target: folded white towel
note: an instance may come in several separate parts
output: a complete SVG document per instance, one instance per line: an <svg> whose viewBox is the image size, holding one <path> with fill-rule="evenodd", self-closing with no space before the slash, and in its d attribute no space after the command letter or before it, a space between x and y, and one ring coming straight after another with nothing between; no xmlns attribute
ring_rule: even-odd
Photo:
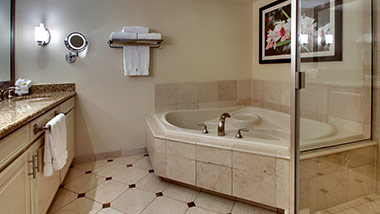
<svg viewBox="0 0 380 214"><path fill-rule="evenodd" d="M148 46L125 46L123 47L124 57L124 76L145 76L149 75L149 65L150 51ZM138 26L125 26L122 31L126 33L142 33L146 34L150 31L148 27Z"/></svg>
<svg viewBox="0 0 380 214"><path fill-rule="evenodd" d="M160 40L162 37L160 33L138 33L137 35L137 39L148 40Z"/></svg>
<svg viewBox="0 0 380 214"><path fill-rule="evenodd" d="M45 137L44 160L44 176L50 176L53 174L53 170L60 170L65 166L67 158L67 152L66 129L66 119L64 114L59 114L45 125L50 126L50 130L45 130Z"/></svg>
<svg viewBox="0 0 380 214"><path fill-rule="evenodd" d="M125 39L129 39L133 40L137 39L137 33L133 33L119 32L112 32L110 36L110 40L116 40Z"/></svg>
<svg viewBox="0 0 380 214"><path fill-rule="evenodd" d="M149 33L149 29L148 27L140 26L124 26L122 30L122 32L131 33Z"/></svg>

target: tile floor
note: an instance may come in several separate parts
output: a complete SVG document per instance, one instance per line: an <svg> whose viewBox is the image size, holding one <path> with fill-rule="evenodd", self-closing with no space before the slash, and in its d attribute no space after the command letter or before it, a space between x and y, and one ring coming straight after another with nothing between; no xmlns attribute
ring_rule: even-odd
<svg viewBox="0 0 380 214"><path fill-rule="evenodd" d="M328 209L323 211L317 212L317 214L380 214L380 196L373 194L374 195L369 195L359 199L331 208Z"/></svg>
<svg viewBox="0 0 380 214"><path fill-rule="evenodd" d="M135 214L139 213L146 214L224 214L228 213L235 214L274 214L274 212L242 203L184 187L168 183L163 181L155 175L148 156L140 155L124 157L119 158L82 163L74 165L69 171L63 183L60 187L48 211L49 214Z"/></svg>

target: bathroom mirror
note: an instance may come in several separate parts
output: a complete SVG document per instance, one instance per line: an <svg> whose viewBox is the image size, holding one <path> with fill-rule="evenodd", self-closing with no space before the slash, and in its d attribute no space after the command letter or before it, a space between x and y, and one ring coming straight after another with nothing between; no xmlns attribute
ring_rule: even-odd
<svg viewBox="0 0 380 214"><path fill-rule="evenodd" d="M0 16L1 16L0 23L1 30L0 35L0 87L8 87L14 84L14 14L15 0L0 0L0 11L1 9Z"/></svg>
<svg viewBox="0 0 380 214"><path fill-rule="evenodd" d="M75 62L78 55L78 53L83 51L87 48L88 44L88 42L85 36L82 34L78 32L73 32L69 34L64 41L66 47L70 52L66 54L66 60L70 63L71 63Z"/></svg>

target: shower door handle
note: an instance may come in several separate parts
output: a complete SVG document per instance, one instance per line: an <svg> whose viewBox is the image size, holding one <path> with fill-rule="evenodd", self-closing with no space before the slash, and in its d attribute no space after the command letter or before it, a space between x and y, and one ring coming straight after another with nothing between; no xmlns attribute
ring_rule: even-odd
<svg viewBox="0 0 380 214"><path fill-rule="evenodd" d="M306 76L305 72L296 72L296 89L304 89L305 87L305 76Z"/></svg>

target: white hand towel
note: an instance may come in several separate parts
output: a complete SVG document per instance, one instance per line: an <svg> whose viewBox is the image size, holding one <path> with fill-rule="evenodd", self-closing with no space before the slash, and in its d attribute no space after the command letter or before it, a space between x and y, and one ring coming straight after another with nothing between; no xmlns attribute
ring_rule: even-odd
<svg viewBox="0 0 380 214"><path fill-rule="evenodd" d="M137 33L133 33L119 32L112 32L110 36L110 40L112 41L112 40L129 39L133 40L137 39Z"/></svg>
<svg viewBox="0 0 380 214"><path fill-rule="evenodd" d="M53 174L53 170L60 170L65 166L67 158L67 151L66 146L67 148L66 133L66 118L64 114L59 114L45 125L50 126L50 130L45 130L45 137L44 160L44 176L50 176Z"/></svg>
<svg viewBox="0 0 380 214"><path fill-rule="evenodd" d="M149 51L150 51L148 46L125 46L123 47L124 57L124 76L144 76L149 75ZM150 32L148 27L138 26L124 26L122 32L127 33L146 33Z"/></svg>
<svg viewBox="0 0 380 214"><path fill-rule="evenodd" d="M152 40L161 40L162 37L160 33L138 33L137 35L137 39Z"/></svg>

